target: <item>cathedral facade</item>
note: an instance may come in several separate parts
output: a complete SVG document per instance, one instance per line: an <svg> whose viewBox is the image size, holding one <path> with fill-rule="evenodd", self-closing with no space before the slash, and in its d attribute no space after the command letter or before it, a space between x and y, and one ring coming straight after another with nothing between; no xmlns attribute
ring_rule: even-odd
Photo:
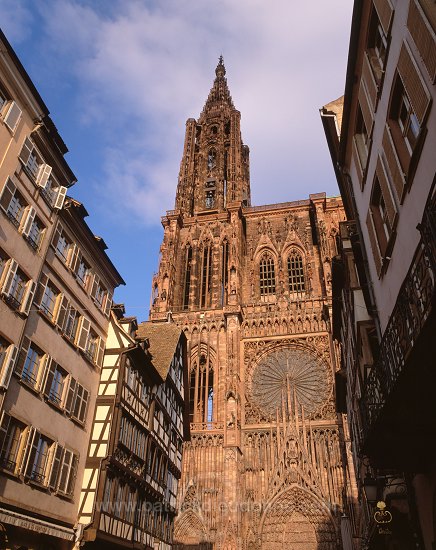
<svg viewBox="0 0 436 550"><path fill-rule="evenodd" d="M174 537L175 549L270 550L335 550L343 547L344 494L349 494L349 472L344 442L347 437L345 423L335 407L335 378L339 369L338 356L330 334L331 300L331 259L336 253L336 238L340 222L345 219L340 199L320 193L299 201L255 207L250 205L249 148L241 141L240 114L234 107L221 58L216 69L216 77L199 120L188 119L174 210L168 211L162 220L164 231L159 269L153 281L151 315L152 322L176 322L186 334L188 346L189 411L192 437L185 445Z"/></svg>

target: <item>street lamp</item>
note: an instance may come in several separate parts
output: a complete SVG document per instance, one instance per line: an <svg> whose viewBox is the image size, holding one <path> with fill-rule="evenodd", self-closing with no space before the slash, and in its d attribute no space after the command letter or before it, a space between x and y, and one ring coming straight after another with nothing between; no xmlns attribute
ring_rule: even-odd
<svg viewBox="0 0 436 550"><path fill-rule="evenodd" d="M367 475L364 479L363 486L364 491L367 502L371 505L375 505L377 501L378 493L378 482L376 478L371 477Z"/></svg>

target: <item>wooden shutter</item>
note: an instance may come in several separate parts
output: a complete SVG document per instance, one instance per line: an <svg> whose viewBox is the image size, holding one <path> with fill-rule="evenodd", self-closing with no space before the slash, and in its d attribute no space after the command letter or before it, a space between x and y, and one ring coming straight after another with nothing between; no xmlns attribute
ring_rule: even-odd
<svg viewBox="0 0 436 550"><path fill-rule="evenodd" d="M50 392L57 366L57 364L47 353L44 359L44 373L42 378L42 382L40 386L43 392L46 397L50 397Z"/></svg>
<svg viewBox="0 0 436 550"><path fill-rule="evenodd" d="M2 194L0 200L0 206L5 212L8 210L11 200L14 195L16 191L16 186L15 186L10 178L8 178L4 187L2 191Z"/></svg>
<svg viewBox="0 0 436 550"><path fill-rule="evenodd" d="M12 101L8 110L4 118L4 122L9 128L13 133L16 128L21 117L22 111L15 101Z"/></svg>
<svg viewBox="0 0 436 550"><path fill-rule="evenodd" d="M50 165L46 164L41 164L39 168L38 174L36 180L37 185L40 187L45 188L52 171L52 167Z"/></svg>
<svg viewBox="0 0 436 550"><path fill-rule="evenodd" d="M77 332L76 345L81 349L85 351L87 346L88 339L90 331L91 323L85 316L82 316L79 321L78 331Z"/></svg>
<svg viewBox="0 0 436 550"><path fill-rule="evenodd" d="M31 280L30 279L26 285L26 291L21 305L20 310L23 313L27 316L30 312L36 288L37 285L35 281Z"/></svg>
<svg viewBox="0 0 436 550"><path fill-rule="evenodd" d="M372 251L372 256L374 260L375 265L377 274L380 275L382 265L382 261L381 254L374 226L374 222L373 222L371 210L369 208L366 223L368 231L369 238Z"/></svg>
<svg viewBox="0 0 436 550"><path fill-rule="evenodd" d="M60 304L58 309L58 313L56 323L59 327L62 331L63 330L65 325L69 303L68 299L65 295L61 295Z"/></svg>
<svg viewBox="0 0 436 550"><path fill-rule="evenodd" d="M377 102L378 87L371 66L368 54L365 50L364 54L362 70L362 80L364 81L369 98L373 108L375 110Z"/></svg>
<svg viewBox="0 0 436 550"><path fill-rule="evenodd" d="M388 35L390 29L390 25L392 20L393 10L392 4L391 4L390 0L373 0L380 22L386 36Z"/></svg>
<svg viewBox="0 0 436 550"><path fill-rule="evenodd" d="M98 286L99 288L100 279L97 274L94 274L90 293L91 297L95 299L97 292Z"/></svg>
<svg viewBox="0 0 436 550"><path fill-rule="evenodd" d="M389 126L386 125L383 137L382 145L387 165L391 176L391 180L394 185L399 202L402 204L405 196L406 182L405 175L402 168L394 143Z"/></svg>
<svg viewBox="0 0 436 550"><path fill-rule="evenodd" d="M367 132L368 138L371 136L373 124L373 109L368 99L368 97L364 83L361 81L359 90L359 94L358 98Z"/></svg>
<svg viewBox="0 0 436 550"><path fill-rule="evenodd" d="M36 292L35 299L35 303L39 305L40 305L48 282L48 277L45 273L41 273Z"/></svg>
<svg viewBox="0 0 436 550"><path fill-rule="evenodd" d="M67 189L66 187L60 186L59 189L54 205L54 208L58 209L62 209L65 200Z"/></svg>
<svg viewBox="0 0 436 550"><path fill-rule="evenodd" d="M50 472L48 478L48 487L53 490L57 489L58 477L59 477L60 465L63 457L64 449L58 442L54 446L50 468Z"/></svg>
<svg viewBox="0 0 436 550"><path fill-rule="evenodd" d="M18 353L18 349L15 345L10 345L7 350L1 369L0 374L0 387L7 389L9 385L10 380Z"/></svg>
<svg viewBox="0 0 436 550"><path fill-rule="evenodd" d="M109 316L111 310L112 302L112 294L111 294L108 292L107 291L104 307L104 314L107 316Z"/></svg>
<svg viewBox="0 0 436 550"><path fill-rule="evenodd" d="M382 160L378 156L376 168L376 172L385 204L390 226L392 231L394 232L397 221L398 214L397 209L394 198L392 194L390 185Z"/></svg>
<svg viewBox="0 0 436 550"><path fill-rule="evenodd" d="M13 283L18 269L18 264L15 260L11 259L9 262L7 274L6 274L2 289L2 291L4 295L9 296L10 292L11 292Z"/></svg>
<svg viewBox="0 0 436 550"><path fill-rule="evenodd" d="M33 465L40 436L39 432L33 427L30 427L28 431L23 457L22 464L20 470L22 474L26 477L30 477L32 473Z"/></svg>
<svg viewBox="0 0 436 550"><path fill-rule="evenodd" d="M28 237L30 233L36 214L36 210L31 206L27 207L27 212L26 216L23 216L23 220L21 224L21 228L20 228L23 236Z"/></svg>
<svg viewBox="0 0 436 550"><path fill-rule="evenodd" d="M24 165L27 165L28 162L31 154L32 154L34 147L33 143L30 138L26 137L23 146L19 155L19 159L23 162Z"/></svg>
<svg viewBox="0 0 436 550"><path fill-rule="evenodd" d="M417 0L411 0L410 5L408 19L407 23L408 29L416 45L433 84L436 80L436 36L435 32L436 20L436 6L433 0L420 0L422 7L419 4ZM427 8L427 15L434 17L427 19L424 9Z"/></svg>
<svg viewBox="0 0 436 550"><path fill-rule="evenodd" d="M71 254L69 262L69 266L75 274L77 271L82 256L81 255L80 249L77 244L73 244L73 250Z"/></svg>
<svg viewBox="0 0 436 550"><path fill-rule="evenodd" d="M72 495L74 491L74 487L77 474L77 470L79 458L76 454L73 454L70 470L67 488L66 489L66 494L71 495Z"/></svg>
<svg viewBox="0 0 436 550"><path fill-rule="evenodd" d="M68 386L68 390L66 394L65 405L65 409L68 414L71 414L74 405L77 387L78 385L76 380L71 376L70 377Z"/></svg>
<svg viewBox="0 0 436 550"><path fill-rule="evenodd" d="M0 422L0 453L1 453L5 444L8 430L11 419L11 416L3 411Z"/></svg>
<svg viewBox="0 0 436 550"><path fill-rule="evenodd" d="M26 336L24 336L22 340L22 341L15 369L15 373L21 376L23 370L27 355L31 342L31 340Z"/></svg>
<svg viewBox="0 0 436 550"><path fill-rule="evenodd" d="M58 490L65 494L67 493L69 477L70 477L73 459L73 452L67 449L65 449L60 469L59 481L58 486Z"/></svg>
<svg viewBox="0 0 436 550"><path fill-rule="evenodd" d="M103 339L99 337L98 350L96 358L96 364L101 367L103 366L104 355L105 347L105 343Z"/></svg>
<svg viewBox="0 0 436 550"><path fill-rule="evenodd" d="M420 124L422 126L431 98L413 59L409 49L405 42L403 43L398 64L398 71L401 77L405 90Z"/></svg>

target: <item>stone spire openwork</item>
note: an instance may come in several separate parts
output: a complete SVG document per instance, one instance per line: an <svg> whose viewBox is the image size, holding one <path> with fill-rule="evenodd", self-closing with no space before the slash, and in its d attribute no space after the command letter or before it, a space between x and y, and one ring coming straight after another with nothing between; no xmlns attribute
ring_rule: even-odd
<svg viewBox="0 0 436 550"><path fill-rule="evenodd" d="M226 104L234 110L234 105L228 86L226 76L226 70L224 64L223 56L221 55L217 66L215 70L216 77L212 88L211 89L203 109L203 113L210 110L219 105Z"/></svg>

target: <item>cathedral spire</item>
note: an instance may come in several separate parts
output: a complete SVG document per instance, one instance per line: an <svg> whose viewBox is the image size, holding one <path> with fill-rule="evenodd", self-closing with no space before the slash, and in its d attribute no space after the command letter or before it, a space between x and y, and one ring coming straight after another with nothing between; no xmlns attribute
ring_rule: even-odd
<svg viewBox="0 0 436 550"><path fill-rule="evenodd" d="M223 56L221 55L217 66L215 70L216 77L205 104L203 111L204 113L214 108L224 104L234 109L233 101L227 84L227 79L225 78L226 72L224 64Z"/></svg>

